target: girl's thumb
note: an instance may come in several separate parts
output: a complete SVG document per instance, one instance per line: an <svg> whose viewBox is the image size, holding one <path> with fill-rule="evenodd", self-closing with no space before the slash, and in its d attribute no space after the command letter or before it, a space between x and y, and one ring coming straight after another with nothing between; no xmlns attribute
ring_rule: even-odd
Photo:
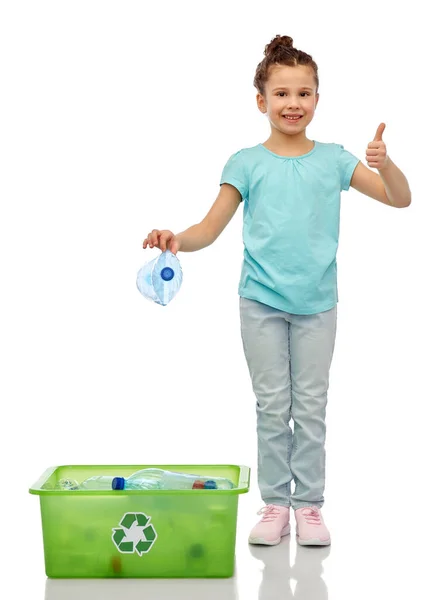
<svg viewBox="0 0 446 600"><path fill-rule="evenodd" d="M170 251L175 255L177 254L179 247L179 246L178 242L174 239L170 242Z"/></svg>

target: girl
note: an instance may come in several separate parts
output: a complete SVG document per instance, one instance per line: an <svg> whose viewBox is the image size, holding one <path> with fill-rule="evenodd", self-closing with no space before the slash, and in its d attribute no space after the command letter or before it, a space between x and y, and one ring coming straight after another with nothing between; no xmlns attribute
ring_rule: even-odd
<svg viewBox="0 0 446 600"><path fill-rule="evenodd" d="M329 375L335 341L337 308L337 255L340 212L340 193L350 187L387 205L399 208L410 206L411 194L406 178L388 156L382 137L385 125L381 124L366 151L367 166L378 169L379 175L364 165L340 144L319 142L307 138L306 128L312 121L319 98L318 67L310 55L293 47L293 40L287 36L276 36L265 48L265 56L257 68L254 81L258 109L268 117L272 135L263 143L240 150L231 156L223 170L218 197L203 221L176 235L167 230L153 230L143 242L143 247L170 249L173 253L197 251L213 243L229 223L240 203L244 202L244 259L239 288L242 341L256 399L258 446L258 484L265 506L257 513L264 515L251 531L249 541L253 544L276 545L290 532L290 506L295 512L297 538L301 545L330 545L330 536L320 510L324 503L326 426L325 421Z"/></svg>

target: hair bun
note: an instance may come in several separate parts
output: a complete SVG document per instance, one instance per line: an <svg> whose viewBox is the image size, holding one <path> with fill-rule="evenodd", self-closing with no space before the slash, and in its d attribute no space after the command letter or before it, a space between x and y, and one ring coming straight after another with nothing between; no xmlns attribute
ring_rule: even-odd
<svg viewBox="0 0 446 600"><path fill-rule="evenodd" d="M293 39L288 36L284 36L276 35L274 39L267 45L266 45L264 53L266 57L274 53L279 49L284 47L287 48L293 48Z"/></svg>

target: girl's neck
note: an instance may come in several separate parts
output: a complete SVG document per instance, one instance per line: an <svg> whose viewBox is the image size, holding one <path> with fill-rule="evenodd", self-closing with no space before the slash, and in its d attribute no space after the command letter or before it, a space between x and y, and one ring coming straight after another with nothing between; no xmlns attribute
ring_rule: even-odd
<svg viewBox="0 0 446 600"><path fill-rule="evenodd" d="M294 156L307 153L312 149L314 145L312 141L307 138L305 131L299 133L295 135L289 135L283 134L277 130L273 129L270 136L267 141L263 143L266 148L275 153L284 156Z"/></svg>

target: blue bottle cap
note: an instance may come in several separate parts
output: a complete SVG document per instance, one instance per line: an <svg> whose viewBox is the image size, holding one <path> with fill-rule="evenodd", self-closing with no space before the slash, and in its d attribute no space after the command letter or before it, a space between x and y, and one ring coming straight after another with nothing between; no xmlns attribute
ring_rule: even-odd
<svg viewBox="0 0 446 600"><path fill-rule="evenodd" d="M164 267L161 271L160 275L163 280L166 281L171 281L174 277L175 274L172 268L168 267Z"/></svg>
<svg viewBox="0 0 446 600"><path fill-rule="evenodd" d="M204 489L217 489L217 485L215 481L211 480L209 480L204 483Z"/></svg>
<svg viewBox="0 0 446 600"><path fill-rule="evenodd" d="M125 487L125 479L122 477L115 477L112 482L112 489L115 490L123 490Z"/></svg>

